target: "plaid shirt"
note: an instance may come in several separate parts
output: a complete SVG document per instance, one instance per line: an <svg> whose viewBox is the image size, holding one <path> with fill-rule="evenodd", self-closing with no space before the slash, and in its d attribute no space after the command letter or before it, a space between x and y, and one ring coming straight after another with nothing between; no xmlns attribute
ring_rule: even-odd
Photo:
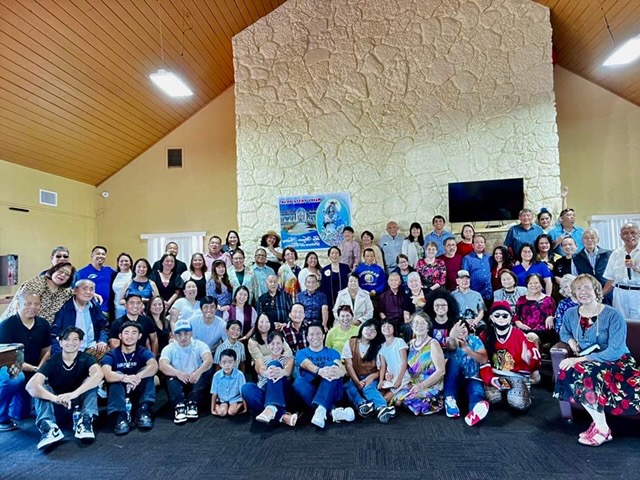
<svg viewBox="0 0 640 480"><path fill-rule="evenodd" d="M307 338L307 335L309 323L304 320L299 330L296 330L293 326L290 320L282 329L283 334L294 355L297 351L308 347L309 346Z"/></svg>

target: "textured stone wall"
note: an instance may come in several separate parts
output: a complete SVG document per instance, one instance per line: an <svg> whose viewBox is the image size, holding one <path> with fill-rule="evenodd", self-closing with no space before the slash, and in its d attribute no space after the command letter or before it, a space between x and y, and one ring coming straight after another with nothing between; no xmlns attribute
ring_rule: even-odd
<svg viewBox="0 0 640 480"><path fill-rule="evenodd" d="M343 191L351 193L355 231L369 228L378 236L389 219L396 219L405 230L414 219L428 225L434 213L448 215L447 182L524 177L528 205L536 209L543 205L558 212L560 183L551 58L551 29L548 9L530 0L291 0L233 38L236 85L236 113L238 168L238 212L241 237L247 243L278 224L277 196Z"/></svg>

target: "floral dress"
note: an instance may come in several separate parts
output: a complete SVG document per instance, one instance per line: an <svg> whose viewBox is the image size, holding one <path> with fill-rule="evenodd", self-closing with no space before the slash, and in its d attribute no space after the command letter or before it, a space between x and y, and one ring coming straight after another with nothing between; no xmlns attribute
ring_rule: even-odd
<svg viewBox="0 0 640 480"><path fill-rule="evenodd" d="M436 372L436 367L433 361L431 351L432 347L437 341L432 339L420 348L415 348L415 339L409 343L408 358L408 372L411 378L409 384L400 388L394 396L392 401L400 401L412 412L416 415L426 415L438 412L443 408L443 378L435 384L414 394L411 393L411 388L416 384L424 381Z"/></svg>

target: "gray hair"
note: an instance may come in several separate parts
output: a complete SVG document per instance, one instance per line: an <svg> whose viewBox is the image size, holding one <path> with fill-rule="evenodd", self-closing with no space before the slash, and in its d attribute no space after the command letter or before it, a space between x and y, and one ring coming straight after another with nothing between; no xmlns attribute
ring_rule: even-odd
<svg viewBox="0 0 640 480"><path fill-rule="evenodd" d="M41 297L40 293L25 289L18 293L17 296L18 303L21 308L24 304L27 296L36 296L40 298L42 298Z"/></svg>
<svg viewBox="0 0 640 480"><path fill-rule="evenodd" d="M83 287L83 286L91 284L95 289L95 284L92 280L86 279L80 279L82 280L78 280L73 286L74 289Z"/></svg>
<svg viewBox="0 0 640 480"><path fill-rule="evenodd" d="M582 237L584 238L585 235L589 235L589 234L593 235L598 239L600 238L598 230L592 227L587 227L586 229L585 227Z"/></svg>

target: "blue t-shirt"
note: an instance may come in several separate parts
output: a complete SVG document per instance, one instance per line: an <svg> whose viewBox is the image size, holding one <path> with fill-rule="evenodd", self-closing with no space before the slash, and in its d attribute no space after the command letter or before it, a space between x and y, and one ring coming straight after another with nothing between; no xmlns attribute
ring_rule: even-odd
<svg viewBox="0 0 640 480"><path fill-rule="evenodd" d="M479 370L480 364L466 353L459 347L452 353L451 358L455 358L459 364L462 372L465 378L479 378ZM481 340L476 335L469 335L467 338L467 344L472 351L476 352L485 348Z"/></svg>
<svg viewBox="0 0 640 480"><path fill-rule="evenodd" d="M149 360L154 358L153 353L148 349L138 346L135 351L129 354L123 354L121 348L113 349L106 353L101 362L102 365L109 365L114 372L118 372L127 375L134 375L144 368Z"/></svg>
<svg viewBox="0 0 640 480"><path fill-rule="evenodd" d="M552 276L551 272L546 264L541 262L538 262L531 265L528 270L525 270L522 264L517 265L512 268L513 273L518 277L518 286L526 287L526 277L532 274L538 274L544 279L548 278Z"/></svg>
<svg viewBox="0 0 640 480"><path fill-rule="evenodd" d="M111 288L111 279L115 272L110 266L104 266L99 270L95 269L92 264L88 264L87 266L77 271L74 279L74 283L82 279L87 279L93 281L95 284L95 293L99 294L103 299L101 306L101 310L107 314L113 300L112 298L113 292Z"/></svg>
<svg viewBox="0 0 640 480"><path fill-rule="evenodd" d="M337 365L340 361L340 353L331 348L325 347L321 350L317 352L313 351L310 347L297 351L295 357L296 371L299 371L299 376L310 381L314 379L317 375L304 369L299 368L303 361L308 359L315 365L320 368Z"/></svg>
<svg viewBox="0 0 640 480"><path fill-rule="evenodd" d="M236 368L234 368L229 376L225 375L224 371L220 370L213 375L210 393L217 395L220 402L227 403L234 403L241 402L243 399L241 393L242 386L246 383L244 374Z"/></svg>

